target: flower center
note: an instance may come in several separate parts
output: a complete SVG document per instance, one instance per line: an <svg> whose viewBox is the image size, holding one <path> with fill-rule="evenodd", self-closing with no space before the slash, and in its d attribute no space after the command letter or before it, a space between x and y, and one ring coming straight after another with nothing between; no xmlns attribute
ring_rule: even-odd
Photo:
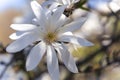
<svg viewBox="0 0 120 80"><path fill-rule="evenodd" d="M56 41L56 34L52 32L48 32L45 36L45 41L49 44L55 41Z"/></svg>

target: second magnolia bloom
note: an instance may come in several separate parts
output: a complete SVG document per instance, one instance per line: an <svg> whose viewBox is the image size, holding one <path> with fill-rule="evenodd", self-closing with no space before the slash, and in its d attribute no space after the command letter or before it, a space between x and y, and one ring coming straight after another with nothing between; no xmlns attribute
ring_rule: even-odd
<svg viewBox="0 0 120 80"><path fill-rule="evenodd" d="M35 1L31 1L31 6L36 17L35 22L35 24L12 24L11 27L13 29L17 31L17 32L11 35L10 38L12 39L16 39L16 41L15 41L8 46L6 50L11 53L14 53L20 51L28 46L28 45L38 42L31 50L27 58L26 67L26 68L28 71L33 69L36 68L39 63L44 55L46 54L47 56L47 64L48 72L49 72L52 79L53 80L58 80L59 78L59 70L57 54L55 53L58 53L61 58L61 59L65 65L71 72L76 73L78 72L77 66L76 65L74 59L68 50L68 48L66 45L66 43L70 43L75 45L84 46L90 46L94 45L90 42L80 37L75 36L74 33L74 32L80 28L85 21L87 19L77 20L69 22L69 17L66 17L63 13L66 7L67 6L60 6L53 10L46 9L40 5Z"/></svg>

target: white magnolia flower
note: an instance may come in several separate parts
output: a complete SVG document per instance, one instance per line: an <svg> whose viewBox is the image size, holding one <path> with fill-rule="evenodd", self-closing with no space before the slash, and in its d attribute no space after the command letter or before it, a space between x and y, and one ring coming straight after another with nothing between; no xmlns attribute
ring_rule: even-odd
<svg viewBox="0 0 120 80"><path fill-rule="evenodd" d="M65 42L82 46L89 46L93 45L93 44L86 40L79 37L74 36L73 32L80 28L80 27L85 21L85 19L74 21L70 23L67 23L68 18L64 15L62 14L65 8L65 6L58 7L54 12L52 12L48 10L46 10L42 7L35 1L32 1L31 4L33 11L35 14L37 18L36 19L36 25L30 24L12 24L11 27L13 29L19 32L17 33L12 34L11 38L14 39L18 39L12 43L8 46L6 50L9 52L13 53L19 51L23 49L29 45L37 41L38 42L31 50L27 58L26 67L26 68L28 71L33 69L38 65L42 58L46 53L47 57L47 67L51 77L54 80L58 80L59 78L59 70L57 54L55 53L58 53L61 57L61 59L65 65L71 72L76 73L78 72L74 59L70 53L69 52L65 44Z"/></svg>
<svg viewBox="0 0 120 80"><path fill-rule="evenodd" d="M49 7L50 5L50 9L53 9L59 6L60 5L67 5L67 8L71 8L73 5L79 1L81 0L48 0L44 2L43 5L44 6L48 6Z"/></svg>

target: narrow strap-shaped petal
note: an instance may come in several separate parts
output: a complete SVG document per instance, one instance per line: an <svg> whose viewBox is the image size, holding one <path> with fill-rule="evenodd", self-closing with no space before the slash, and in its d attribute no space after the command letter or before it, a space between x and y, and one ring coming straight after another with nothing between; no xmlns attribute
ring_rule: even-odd
<svg viewBox="0 0 120 80"><path fill-rule="evenodd" d="M68 4L66 0L62 0L63 3L64 5ZM60 1L61 1L61 0L58 0Z"/></svg>
<svg viewBox="0 0 120 80"><path fill-rule="evenodd" d="M50 8L48 7L56 1L51 0L47 0L40 5L43 6L47 8Z"/></svg>
<svg viewBox="0 0 120 80"><path fill-rule="evenodd" d="M21 32L15 32L17 33L13 33L8 37L13 40L14 40L18 39L24 35L29 33L25 32L27 33Z"/></svg>
<svg viewBox="0 0 120 80"><path fill-rule="evenodd" d="M62 6L60 7L59 7L54 11L52 16L53 22L54 22L58 21L61 16L63 13L66 7L67 6Z"/></svg>
<svg viewBox="0 0 120 80"><path fill-rule="evenodd" d="M45 53L46 49L46 44L42 41L39 43L34 47L32 49L29 54L27 58L26 65L27 72L28 71L33 70L39 63L40 62L42 58Z"/></svg>
<svg viewBox="0 0 120 80"><path fill-rule="evenodd" d="M76 37L72 36L64 35L65 36L60 36L62 37L58 40L61 42L66 42L74 44L79 44L79 42L78 42Z"/></svg>
<svg viewBox="0 0 120 80"><path fill-rule="evenodd" d="M32 1L31 4L31 6L35 15L39 21L39 23L41 26L45 26L44 25L46 21L45 11L44 10L42 6L38 3L36 2L38 1Z"/></svg>
<svg viewBox="0 0 120 80"><path fill-rule="evenodd" d="M63 13L56 23L56 26L61 27L67 22L68 19Z"/></svg>
<svg viewBox="0 0 120 80"><path fill-rule="evenodd" d="M56 8L60 5L58 2L53 2L51 6L50 5L49 9L52 10Z"/></svg>
<svg viewBox="0 0 120 80"><path fill-rule="evenodd" d="M6 49L8 53L9 52L12 53L20 51L26 47L31 44L39 38L38 35L33 34L35 33L30 33L28 34L27 34L23 36L9 45Z"/></svg>
<svg viewBox="0 0 120 80"><path fill-rule="evenodd" d="M81 46L92 46L95 45L91 42L81 37L77 37L76 36L77 40Z"/></svg>
<svg viewBox="0 0 120 80"><path fill-rule="evenodd" d="M68 19L63 13L60 18L55 22L53 24L53 20L52 19L52 24L50 25L54 25L50 27L53 28L51 29L58 30L59 33L59 28L63 27L64 23L65 25Z"/></svg>
<svg viewBox="0 0 120 80"><path fill-rule="evenodd" d="M61 27L60 31L63 33L64 32L68 32L69 31L73 32L80 29L83 24L85 23L86 19L87 18L82 18L78 20L76 20L70 23L65 25L66 26Z"/></svg>
<svg viewBox="0 0 120 80"><path fill-rule="evenodd" d="M63 7L58 7L57 10L56 8L54 12L53 10L53 14L49 17L49 21L48 24L50 24L46 27L48 27L49 30L49 28L53 30L57 28L58 27L57 24L58 21L61 17L65 8L65 6L61 6Z"/></svg>
<svg viewBox="0 0 120 80"><path fill-rule="evenodd" d="M78 73L78 70L74 60L72 56L67 49L67 47L62 43L60 48L56 49L61 56L61 58L63 62L68 69L69 70L74 73ZM60 46L60 45L59 44L59 46Z"/></svg>
<svg viewBox="0 0 120 80"><path fill-rule="evenodd" d="M38 28L34 25L30 24L12 24L10 27L15 30L18 31L28 31Z"/></svg>
<svg viewBox="0 0 120 80"><path fill-rule="evenodd" d="M58 41L63 42L70 42L71 44L71 40L74 39L73 33L71 32L66 32L62 34L59 33L58 36Z"/></svg>
<svg viewBox="0 0 120 80"><path fill-rule="evenodd" d="M59 80L59 72L58 61L55 50L54 49L52 46L48 46L47 49L47 65L48 71L52 79L53 80Z"/></svg>
<svg viewBox="0 0 120 80"><path fill-rule="evenodd" d="M68 42L76 45L83 46L94 46L92 45L94 44L89 41L83 38L72 35L72 32L71 35L62 35L59 39L60 42Z"/></svg>

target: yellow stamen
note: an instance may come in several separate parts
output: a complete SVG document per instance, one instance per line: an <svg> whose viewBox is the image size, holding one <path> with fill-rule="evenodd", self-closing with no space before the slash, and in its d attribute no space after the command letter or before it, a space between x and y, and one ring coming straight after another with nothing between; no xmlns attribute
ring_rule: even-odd
<svg viewBox="0 0 120 80"><path fill-rule="evenodd" d="M56 34L52 32L48 32L45 36L45 41L50 44L51 43L55 41L56 41Z"/></svg>

